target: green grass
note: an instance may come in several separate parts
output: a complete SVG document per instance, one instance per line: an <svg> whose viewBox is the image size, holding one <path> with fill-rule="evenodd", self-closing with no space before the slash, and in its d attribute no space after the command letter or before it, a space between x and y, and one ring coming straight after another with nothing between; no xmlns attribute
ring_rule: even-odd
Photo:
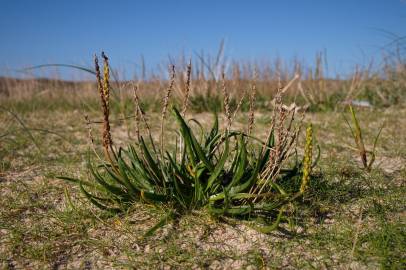
<svg viewBox="0 0 406 270"><path fill-rule="evenodd" d="M365 124L364 138L367 143L371 142L383 121L387 122L377 146L376 160L369 174L362 170L360 161L355 152L345 145L353 145L352 138L340 114L332 112L320 112L306 115L305 121L313 122L317 142L321 147L321 159L314 172L314 180L310 184L309 193L301 203L290 209L295 226L293 232L286 223L281 230L265 235L257 232L239 221L213 217L205 210L195 210L183 216L175 223L166 225L148 239L142 238L145 231L158 222L166 209L158 206L136 203L119 218L108 218L105 213L88 204L79 189L55 177L59 175L87 176L86 157L89 148L86 128L80 111L68 108L54 109L51 114L46 110L26 110L22 108L1 104L18 115L29 129L44 129L62 134L65 139L48 132L31 131L42 153L37 148L25 130L5 111L0 112L0 134L11 133L1 138L0 150L2 169L0 177L0 268L47 269L58 268L131 268L144 269L168 266L175 268L210 267L244 269L250 266L254 269L269 268L296 268L313 269L342 267L376 269L402 269L405 264L405 225L406 133L404 122L406 110L401 106L371 111L358 111L357 116L360 122ZM113 123L113 137L121 146L131 142L127 135L126 126L123 122ZM258 113L255 134L262 137L267 135L268 113ZM205 120L201 123L208 127L212 124L212 114L202 113L193 117ZM86 110L91 119L101 119L98 111ZM151 113L149 117L152 123L159 123L159 114ZM245 125L246 119L239 114L236 125ZM98 138L100 125L94 124L93 128L94 136ZM152 128L154 134L159 131L159 126L155 124ZM113 112L112 118L120 117L120 112ZM362 209L361 225L357 224ZM354 246L355 234L358 238Z"/></svg>

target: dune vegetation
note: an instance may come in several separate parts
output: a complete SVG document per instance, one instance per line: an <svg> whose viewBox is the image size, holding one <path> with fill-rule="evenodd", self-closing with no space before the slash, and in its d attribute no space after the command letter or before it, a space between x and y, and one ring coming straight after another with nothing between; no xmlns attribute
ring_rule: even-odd
<svg viewBox="0 0 406 270"><path fill-rule="evenodd" d="M405 198L406 190L406 60L400 56L388 58L379 69L356 68L351 76L331 78L326 75L324 54L317 54L313 68L296 62L288 66L280 62L259 64L255 62L222 61L223 49L216 55L187 60L183 56L165 72L146 75L143 70L131 80L121 78L104 53L94 59L94 67L68 66L91 75L95 79L87 81L66 81L58 79L0 77L0 262L3 269L93 268L170 269L402 269L406 263ZM61 67L65 65L43 65L33 69Z"/></svg>

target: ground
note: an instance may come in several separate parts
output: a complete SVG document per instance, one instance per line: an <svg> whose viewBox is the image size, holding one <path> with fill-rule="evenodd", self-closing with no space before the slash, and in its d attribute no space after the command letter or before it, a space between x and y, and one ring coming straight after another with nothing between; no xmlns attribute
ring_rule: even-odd
<svg viewBox="0 0 406 270"><path fill-rule="evenodd" d="M76 186L55 178L61 175L87 177L86 156L90 147L86 126L83 119L83 109L93 119L101 119L100 113L90 108L51 108L5 103L0 111L0 195L0 267L7 269L250 269L406 269L406 208L406 108L400 105L388 108L359 110L358 114L367 146L371 148L375 136L381 125L385 124L377 149L377 157L370 174L362 170L358 155L351 147L354 143L340 111L331 111L306 114L304 121L314 123L316 140L321 148L321 159L313 173L312 191L296 208L292 215L294 223L291 227L284 223L280 229L268 235L262 234L240 221L220 220L210 217L205 210L191 212L147 238L143 237L144 232L158 221L166 209L138 203L124 215L111 218L89 204L83 197ZM127 126L125 122L113 121L113 136L116 145L124 145L129 141L127 128L133 136L133 126ZM257 112L255 133L265 135L270 117L268 112ZM149 113L154 130L159 131L159 113ZM211 113L193 114L193 118L206 122L211 120ZM246 116L241 114L236 117L237 125L246 125ZM93 135L98 138L100 125L96 124L92 126ZM304 146L302 138L297 147Z"/></svg>

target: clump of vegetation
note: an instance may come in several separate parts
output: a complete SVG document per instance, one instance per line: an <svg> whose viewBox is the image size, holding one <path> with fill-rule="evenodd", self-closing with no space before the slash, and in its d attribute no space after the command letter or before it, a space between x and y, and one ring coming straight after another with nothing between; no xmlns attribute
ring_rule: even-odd
<svg viewBox="0 0 406 270"><path fill-rule="evenodd" d="M304 194L308 185L312 166L312 126L307 127L305 152L303 161L298 161L297 155L294 150L301 126L301 120L295 121L296 109L283 106L281 96L285 89L279 89L275 102L272 121L265 142L251 135L254 123L254 102L255 94L251 93L249 120L247 131L232 130L232 124L239 106L231 113L228 92L224 82L222 86L225 113L227 122L224 129L220 129L217 115L215 115L213 127L208 131L196 120L185 121L185 114L188 104L188 93L186 93L181 113L176 107L172 107L172 114L178 126L178 133L175 140L177 145L171 149L165 142L164 126L175 79L175 69L172 65L169 84L164 97L161 119L161 130L159 147L152 137L146 117L140 107L137 86L134 86L135 115L137 142L125 148L114 148L110 131L109 116L109 101L110 91L108 58L103 53L104 65L104 73L102 78L97 58L95 58L95 68L103 114L103 128L102 139L105 159L101 159L101 164L93 165L89 160L89 168L93 180L82 180L65 177L60 178L77 183L88 200L99 208L114 214L124 211L135 202L143 202L166 205L171 211L150 233L168 220L188 211L205 207L212 215L230 217L256 222L251 225L263 232L274 230L285 216L286 206ZM141 124L145 125L149 135L145 138L140 131ZM193 121L200 129L200 136L189 126ZM296 155L296 161L293 166L287 168L287 161ZM190 89L190 65L186 81L186 89Z"/></svg>
<svg viewBox="0 0 406 270"><path fill-rule="evenodd" d="M349 128L354 139L356 145L356 149L360 156L362 163L363 167L366 171L370 172L376 156L376 146L381 132L383 128L383 126L380 128L375 138L372 150L366 150L362 134L362 131L354 109L350 104L349 109L354 127L351 126L348 120L344 117L348 127Z"/></svg>

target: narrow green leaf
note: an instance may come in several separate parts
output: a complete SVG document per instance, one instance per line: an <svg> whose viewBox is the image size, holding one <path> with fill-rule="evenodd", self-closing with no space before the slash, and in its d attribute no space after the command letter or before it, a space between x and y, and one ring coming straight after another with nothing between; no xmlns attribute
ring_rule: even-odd
<svg viewBox="0 0 406 270"><path fill-rule="evenodd" d="M266 226L252 226L254 229L262 233L264 233L266 234L271 232L277 229L280 223L283 213L283 209L282 207L279 211L279 212L275 221L272 225Z"/></svg>
<svg viewBox="0 0 406 270"><path fill-rule="evenodd" d="M212 188L214 182L219 176L224 167L228 157L229 153L229 140L227 137L225 144L225 148L222 155L210 177L208 180L208 182L205 190L207 191Z"/></svg>
<svg viewBox="0 0 406 270"><path fill-rule="evenodd" d="M97 201L97 200L93 195L89 193L84 189L83 185L80 184L80 188L81 190L90 202L94 204L97 207L102 210L103 210L116 214L122 212L122 210L118 208L115 208L109 207Z"/></svg>

